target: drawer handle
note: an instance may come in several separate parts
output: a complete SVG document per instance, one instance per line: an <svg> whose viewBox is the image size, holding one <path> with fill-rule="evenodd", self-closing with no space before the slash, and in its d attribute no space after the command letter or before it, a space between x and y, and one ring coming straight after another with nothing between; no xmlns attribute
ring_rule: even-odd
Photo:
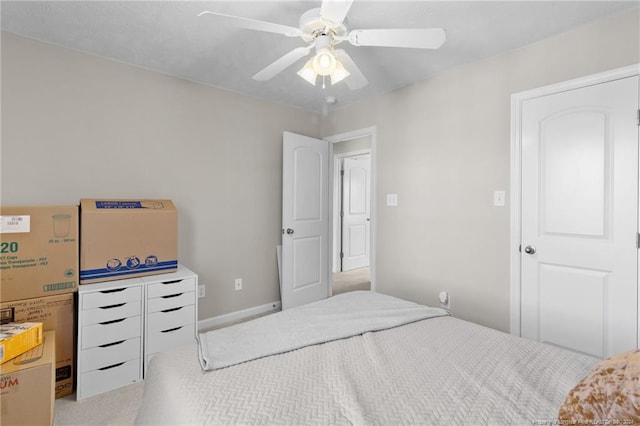
<svg viewBox="0 0 640 426"><path fill-rule="evenodd" d="M100 368L97 369L101 371L107 370L109 369L118 367L124 364L126 362L122 362L108 366Z"/></svg>
<svg viewBox="0 0 640 426"><path fill-rule="evenodd" d="M127 318L120 318L122 319L118 319L104 322L98 323L101 325L107 325L124 321Z"/></svg>
<svg viewBox="0 0 640 426"><path fill-rule="evenodd" d="M121 307L127 304L125 303L119 303L121 304L116 304L107 306L103 306L99 308L101 309L109 309Z"/></svg>
<svg viewBox="0 0 640 426"><path fill-rule="evenodd" d="M179 330L184 327L182 326L174 328L171 329L163 330L162 329L161 333L167 333Z"/></svg>
<svg viewBox="0 0 640 426"><path fill-rule="evenodd" d="M177 311L183 308L184 307L175 307L177 308L173 308L160 311L163 313L167 313Z"/></svg>
<svg viewBox="0 0 640 426"><path fill-rule="evenodd" d="M120 288L116 289L113 289L100 291L100 293L106 294L110 293L114 293L119 292L126 290L126 288Z"/></svg>
<svg viewBox="0 0 640 426"><path fill-rule="evenodd" d="M161 298L166 299L177 297L181 296L183 293L178 293L176 294L161 296Z"/></svg>
<svg viewBox="0 0 640 426"><path fill-rule="evenodd" d="M161 283L164 284L166 285L169 284L174 284L184 281L181 279L177 279L179 280L165 281Z"/></svg>
<svg viewBox="0 0 640 426"><path fill-rule="evenodd" d="M125 341L126 340L122 340L120 341L119 341L102 345L100 345L97 347L104 348L105 348L118 345L124 343Z"/></svg>

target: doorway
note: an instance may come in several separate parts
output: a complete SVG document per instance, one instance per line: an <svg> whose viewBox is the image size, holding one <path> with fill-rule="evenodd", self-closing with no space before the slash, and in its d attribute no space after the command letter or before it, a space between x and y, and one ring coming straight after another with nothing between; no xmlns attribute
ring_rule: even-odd
<svg viewBox="0 0 640 426"><path fill-rule="evenodd" d="M326 138L329 143L332 182L329 186L332 193L330 197L331 203L330 223L331 241L331 294L335 294L358 290L375 290L375 135L375 126Z"/></svg>
<svg viewBox="0 0 640 426"><path fill-rule="evenodd" d="M332 289L334 294L357 290L370 290L370 203L370 141L366 137L334 144L334 206L333 210L334 224L334 234L332 280ZM367 149L353 149L362 147Z"/></svg>

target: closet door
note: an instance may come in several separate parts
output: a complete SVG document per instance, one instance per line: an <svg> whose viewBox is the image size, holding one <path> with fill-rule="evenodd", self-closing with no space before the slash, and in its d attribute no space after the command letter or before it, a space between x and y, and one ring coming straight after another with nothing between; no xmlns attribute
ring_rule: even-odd
<svg viewBox="0 0 640 426"><path fill-rule="evenodd" d="M370 155L351 158L345 158L343 165L342 208L342 271L347 271L369 266L370 256Z"/></svg>
<svg viewBox="0 0 640 426"><path fill-rule="evenodd" d="M600 357L604 357L637 347L638 325L638 253L636 240L638 225L638 77L636 76L523 101L522 114L522 230L521 277L521 336Z"/></svg>

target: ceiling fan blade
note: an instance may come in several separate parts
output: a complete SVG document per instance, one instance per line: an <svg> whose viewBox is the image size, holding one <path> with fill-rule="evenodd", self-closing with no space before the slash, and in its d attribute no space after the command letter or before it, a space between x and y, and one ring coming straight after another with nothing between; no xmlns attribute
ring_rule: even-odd
<svg viewBox="0 0 640 426"><path fill-rule="evenodd" d="M344 81L351 90L356 90L362 88L368 84L368 80L364 76L360 70L352 59L345 50L341 49L337 49L335 52L336 57L350 74Z"/></svg>
<svg viewBox="0 0 640 426"><path fill-rule="evenodd" d="M373 29L353 30L348 35L348 39L351 44L357 46L371 46L394 47L436 49L442 46L446 39L446 33L444 29L440 28L432 28L430 29Z"/></svg>
<svg viewBox="0 0 640 426"><path fill-rule="evenodd" d="M320 16L324 19L331 22L338 23L342 23L344 20L354 0L323 0L321 5L320 12Z"/></svg>
<svg viewBox="0 0 640 426"><path fill-rule="evenodd" d="M282 34L289 37L295 37L301 35L301 30L298 28L274 23L247 18L223 14L222 13L207 11L203 11L197 16L209 15L216 18L220 22L224 22L241 28Z"/></svg>
<svg viewBox="0 0 640 426"><path fill-rule="evenodd" d="M252 78L257 81L267 81L290 66L303 57L309 54L313 46L313 45L305 47L299 47L289 52L272 63L254 75Z"/></svg>

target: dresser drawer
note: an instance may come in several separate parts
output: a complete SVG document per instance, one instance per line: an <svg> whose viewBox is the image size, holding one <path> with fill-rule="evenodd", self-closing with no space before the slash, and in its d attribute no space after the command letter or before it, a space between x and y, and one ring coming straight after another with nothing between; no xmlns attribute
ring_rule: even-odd
<svg viewBox="0 0 640 426"><path fill-rule="evenodd" d="M147 302L147 312L150 313L195 304L196 300L195 292L190 292L180 293L172 295L163 296L150 299Z"/></svg>
<svg viewBox="0 0 640 426"><path fill-rule="evenodd" d="M149 332L147 338L147 342L146 353L149 355L169 349L173 347L189 343L193 343L195 340L195 336L194 332L196 324L192 323L174 327L168 330Z"/></svg>
<svg viewBox="0 0 640 426"><path fill-rule="evenodd" d="M83 310L91 309L100 307L109 306L140 300L142 300L142 286L135 286L131 287L128 287L99 291L83 294L81 295L82 299L82 304Z"/></svg>
<svg viewBox="0 0 640 426"><path fill-rule="evenodd" d="M169 310L152 313L148 315L147 332L154 332L163 331L187 324L193 324L195 321L195 309L194 305L191 305Z"/></svg>
<svg viewBox="0 0 640 426"><path fill-rule="evenodd" d="M157 297L193 291L194 293L196 289L196 277L189 277L191 278L180 279L168 281L152 283L147 285L147 298L149 299Z"/></svg>
<svg viewBox="0 0 640 426"><path fill-rule="evenodd" d="M82 365L80 373L83 373L126 361L137 359L141 358L141 337L134 338L84 350L80 352L81 359L79 365Z"/></svg>
<svg viewBox="0 0 640 426"><path fill-rule="evenodd" d="M137 300L132 302L124 302L113 305L104 306L92 309L83 310L79 315L81 316L80 323L84 325L89 325L97 323L102 323L123 318L138 316L142 315L142 300Z"/></svg>
<svg viewBox="0 0 640 426"><path fill-rule="evenodd" d="M117 388L125 385L139 381L141 378L141 363L139 358L137 359L128 361L121 363L116 363L103 368L79 374L78 387L79 398L84 398ZM112 408L117 411L117 406Z"/></svg>
<svg viewBox="0 0 640 426"><path fill-rule="evenodd" d="M103 323L99 323L82 327L80 331L82 344L80 349L85 349L115 342L141 336L142 330L142 322L140 316L135 316L112 322Z"/></svg>

